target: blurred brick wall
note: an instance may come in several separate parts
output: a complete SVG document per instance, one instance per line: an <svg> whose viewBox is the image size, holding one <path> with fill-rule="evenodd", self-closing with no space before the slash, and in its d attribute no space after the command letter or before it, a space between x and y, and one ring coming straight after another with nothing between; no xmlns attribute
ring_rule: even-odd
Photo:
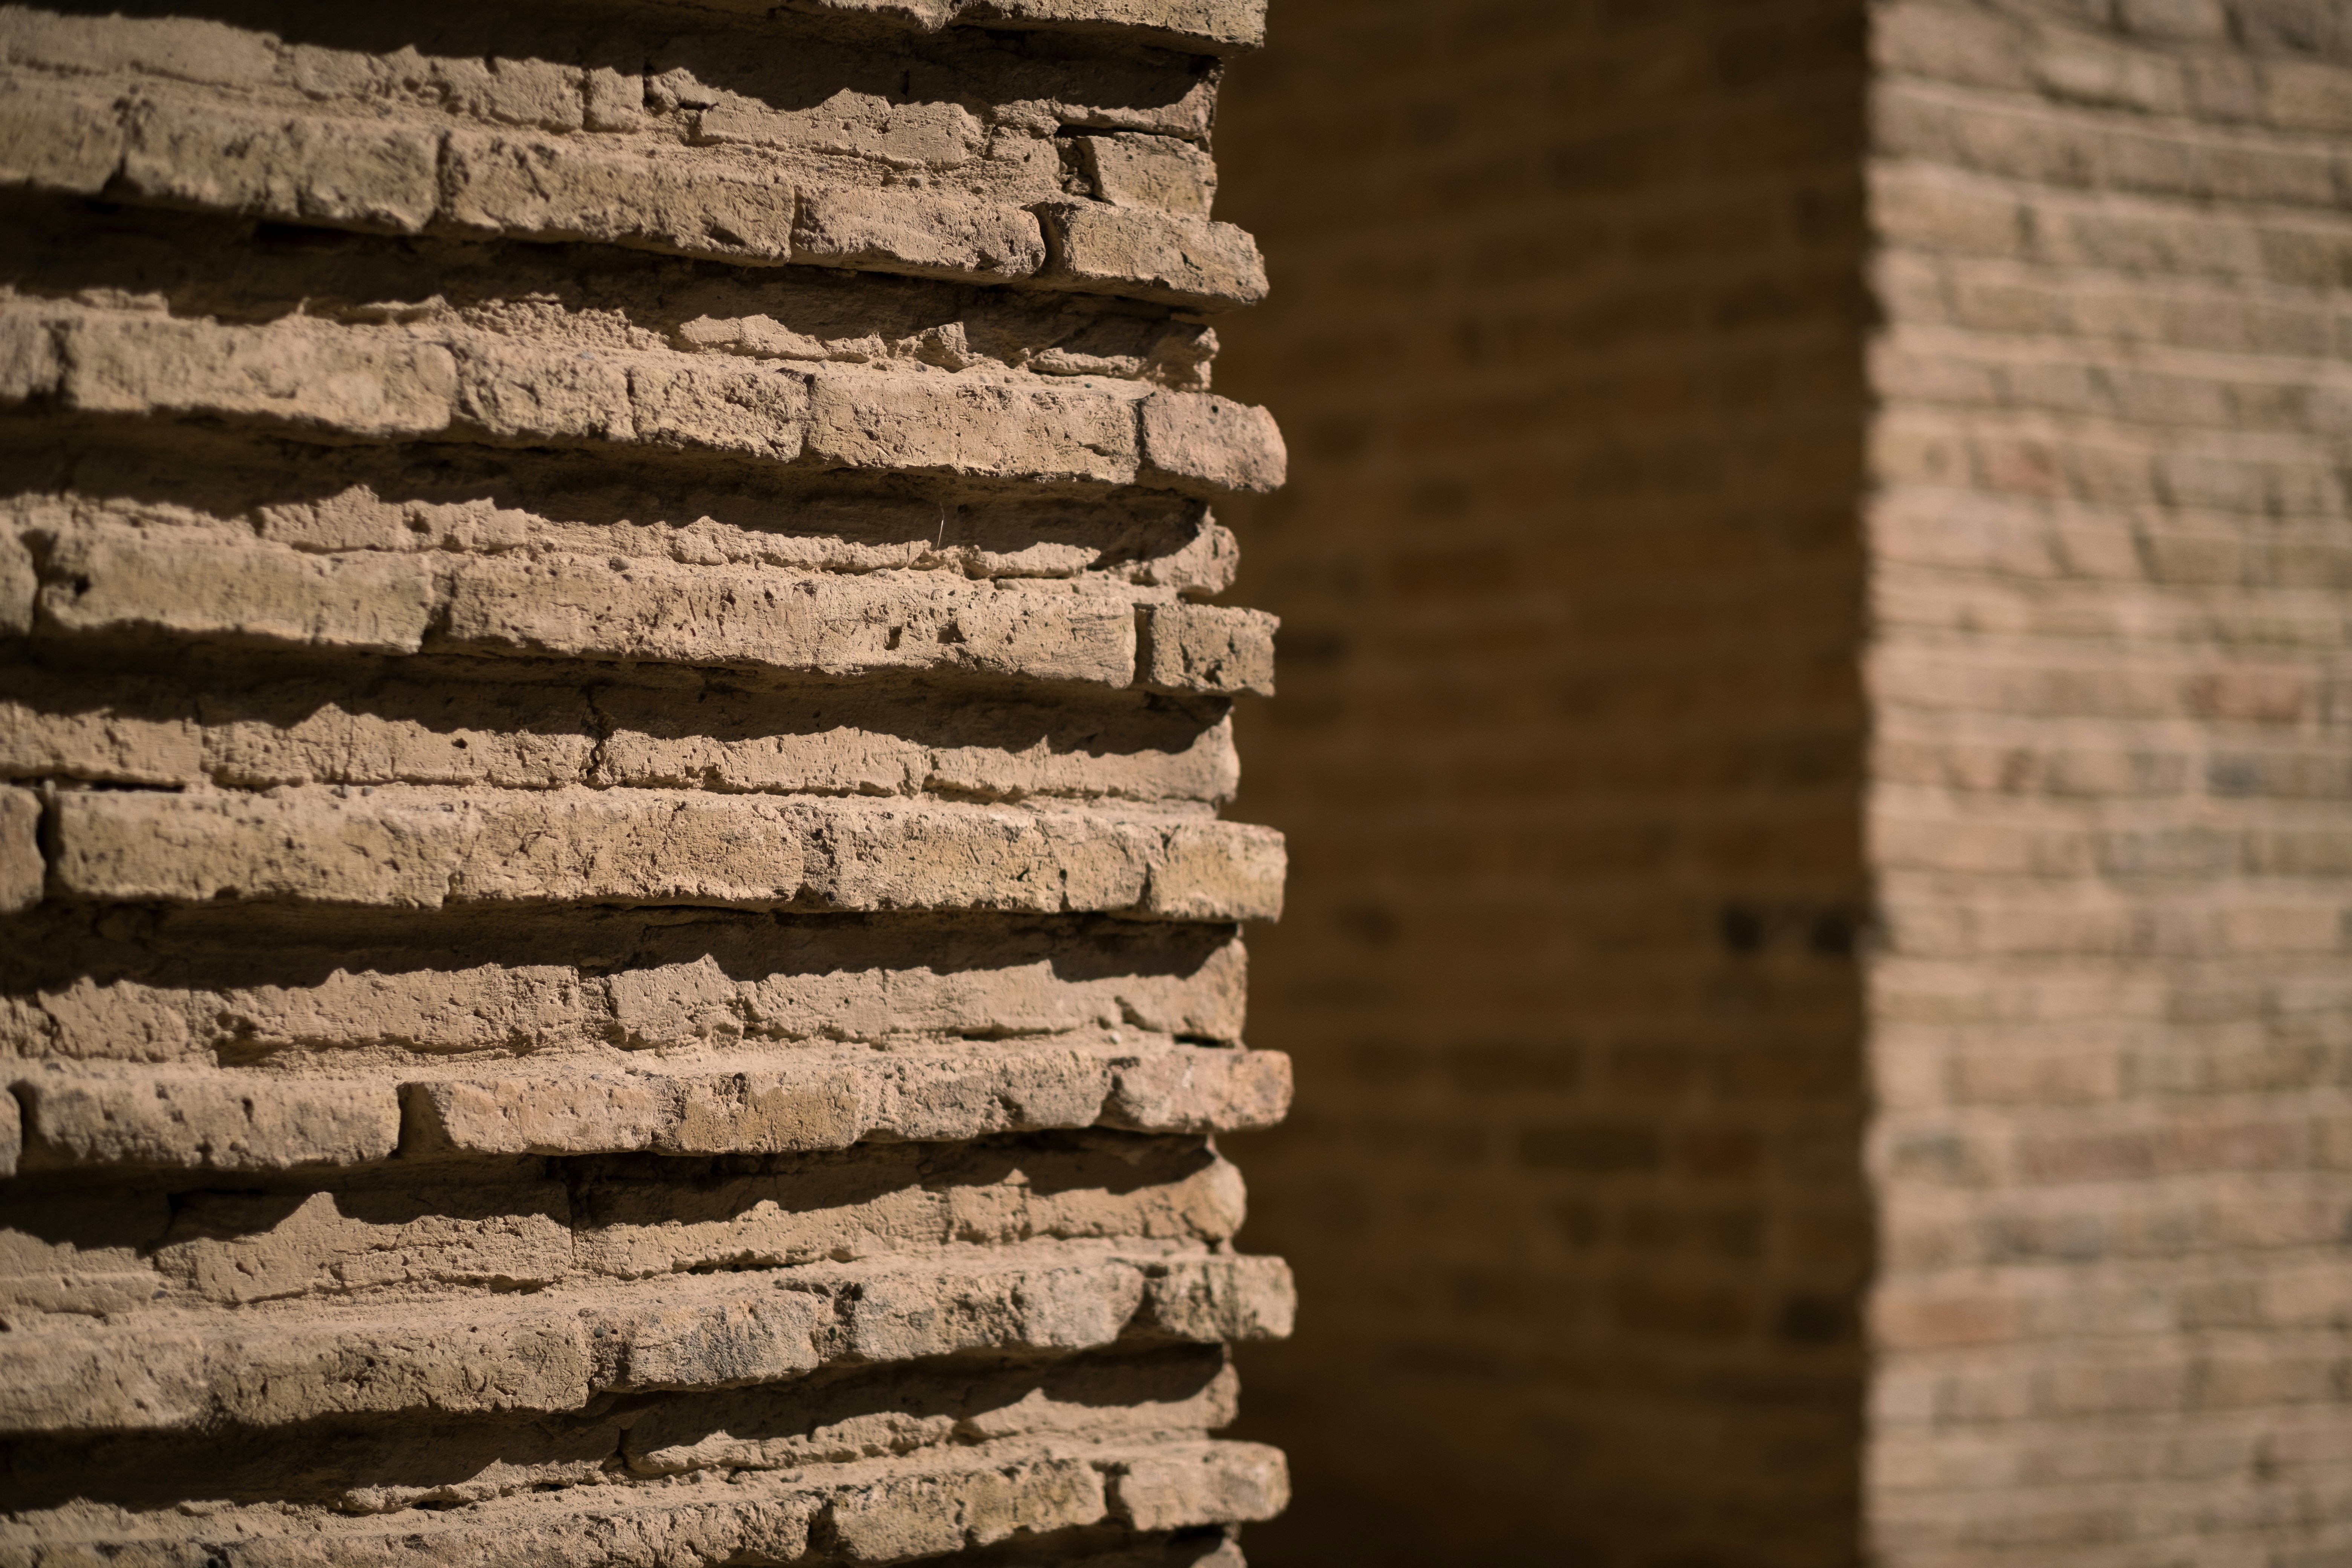
<svg viewBox="0 0 2352 1568"><path fill-rule="evenodd" d="M1422 0L1276 0L1269 52L1234 68L1220 114L1221 216L1255 230L1276 268L1273 302L1226 331L1219 389L1276 407L1293 448L1293 481L1272 503L1224 510L1245 540L1249 601L1283 613L1281 700L1246 714L1244 815L1283 826L1294 851L1290 914L1254 943L1253 1039L1296 1054L1300 1094L1287 1131L1239 1144L1254 1184L1250 1246L1292 1258L1307 1309L1293 1345L1246 1361L1245 1435L1286 1443L1297 1468L1293 1512L1248 1538L1255 1564L1523 1562L1836 1564L1856 1552L1863 1385L1857 1310L1870 1245L1861 1173L1861 709L1864 33L1858 6L1793 0L1430 5Z"/></svg>
<svg viewBox="0 0 2352 1568"><path fill-rule="evenodd" d="M1237 69L1225 103L1225 215L1259 231L1277 266L1276 302L1231 331L1221 386L1282 413L1297 459L1288 492L1233 514L1251 549L1252 597L1285 614L1282 703L1250 715L1244 809L1293 837L1292 918L1259 946L1253 1035L1298 1056L1298 1114L1253 1149L1255 1243L1297 1259L1309 1311L1297 1342L1250 1358L1252 1430L1292 1449L1299 1504L1251 1542L1260 1564L1537 1559L1651 1565L1885 1563L2315 1566L2352 1552L2352 9L2334 0L2005 0L1459 5L1280 0L1270 54Z"/></svg>
<svg viewBox="0 0 2352 1568"><path fill-rule="evenodd" d="M1889 942L1873 971L1874 1168L1884 1199L1869 1513L1890 1563L2317 1565L2352 1557L2352 7L2307 0L1908 0L1876 13L1873 105L1874 280L1887 323L1872 362L1883 405L1873 447L1873 850Z"/></svg>

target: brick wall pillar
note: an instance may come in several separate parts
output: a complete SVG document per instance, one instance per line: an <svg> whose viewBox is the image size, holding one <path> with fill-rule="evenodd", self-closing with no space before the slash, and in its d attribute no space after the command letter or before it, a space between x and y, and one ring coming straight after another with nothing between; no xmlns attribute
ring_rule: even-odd
<svg viewBox="0 0 2352 1568"><path fill-rule="evenodd" d="M1224 59L1256 44L1263 18L1246 1L793 6L194 4L0 12L0 1559L14 1563L696 1565L938 1560L1236 1568L1235 1528L1283 1506L1280 1453L1212 1436L1235 1409L1225 1342L1287 1332L1292 1287L1281 1260L1235 1251L1244 1192L1213 1135L1280 1119L1288 1063L1243 1046L1243 922L1280 910L1279 835L1218 818L1236 780L1230 708L1271 683L1270 616L1221 605L1236 551L1211 505L1280 483L1285 456L1268 416L1209 392L1214 315L1264 292L1252 239L1213 216L1209 132Z"/></svg>

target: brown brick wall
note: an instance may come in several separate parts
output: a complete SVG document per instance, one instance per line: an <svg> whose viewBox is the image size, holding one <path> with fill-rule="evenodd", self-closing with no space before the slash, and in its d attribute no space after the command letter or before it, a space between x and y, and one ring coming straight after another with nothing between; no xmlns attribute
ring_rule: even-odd
<svg viewBox="0 0 2352 1568"><path fill-rule="evenodd" d="M1301 1093L1286 1131L1237 1144L1253 1175L1253 1239L1292 1258L1309 1310L1295 1344L1248 1361L1249 1434L1288 1444L1299 1468L1295 1511L1250 1538L1260 1564L1337 1562L1839 1563L1854 1553L1862 1363L1854 1310L1869 1250L1861 1175L1860 853L1861 16L1845 3L1428 5L1282 0L1265 54L1234 68L1220 120L1221 212L1258 233L1276 266L1271 302L1224 332L1220 390L1277 408L1293 449L1292 483L1274 502L1220 508L1246 542L1249 600L1281 612L1281 702L1244 712L1244 815L1281 826L1294 852L1290 913L1254 947L1253 1037L1296 1056Z"/></svg>
<svg viewBox="0 0 2352 1568"><path fill-rule="evenodd" d="M1887 935L1869 993L1884 1268L1876 1287L1869 1521L1883 1560L1898 1564L2321 1564L2352 1553L2352 670L2346 462L2352 432L2352 24L2340 5L2190 0L1992 4L1907 0L1875 14L1872 184L1881 331L1874 349L1871 843Z"/></svg>

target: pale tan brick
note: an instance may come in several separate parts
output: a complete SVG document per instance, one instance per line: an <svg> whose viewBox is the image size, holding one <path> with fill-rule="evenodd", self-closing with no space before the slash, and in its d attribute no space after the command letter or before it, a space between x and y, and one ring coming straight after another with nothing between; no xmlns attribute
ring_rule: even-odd
<svg viewBox="0 0 2352 1568"><path fill-rule="evenodd" d="M406 233L417 232L433 216L438 198L439 137L425 130L305 115L277 118L209 105L199 108L165 100L143 103L130 116L130 135L120 174L128 190L147 200L196 205L285 220L307 220Z"/></svg>
<svg viewBox="0 0 2352 1568"><path fill-rule="evenodd" d="M11 64L35 64L79 75L128 71L205 84L248 89L263 84L276 70L278 53L266 37L215 21L176 17L141 18L59 16L21 6L8 13L0 44Z"/></svg>
<svg viewBox="0 0 2352 1568"><path fill-rule="evenodd" d="M1076 142L1082 167L1097 197L1115 205L1133 205L1207 216L1213 201L1216 184L1213 163L1203 150L1174 138L1125 132L1081 137Z"/></svg>
<svg viewBox="0 0 2352 1568"><path fill-rule="evenodd" d="M39 602L40 620L63 631L87 636L146 632L177 636L218 636L278 643L414 653L421 645L440 597L429 565L412 558L370 554L320 556L224 537L158 535L107 529L68 537L55 547Z"/></svg>
<svg viewBox="0 0 2352 1568"><path fill-rule="evenodd" d="M0 787L0 913L15 913L37 904L43 896L47 865L39 842L42 810L39 796L28 790Z"/></svg>
<svg viewBox="0 0 2352 1568"><path fill-rule="evenodd" d="M568 899L773 904L790 900L802 884L803 843L783 809L757 800L726 805L677 795L570 792L560 795L518 792L503 802L478 803L466 793L403 788L357 794L341 788L266 795L79 795L60 807L58 868L61 887L85 897L200 900L228 897L434 908L450 900Z"/></svg>
<svg viewBox="0 0 2352 1568"><path fill-rule="evenodd" d="M1133 1528L1149 1531L1202 1519L1237 1522L1271 1519L1287 1505L1289 1495L1287 1470L1279 1450L1255 1444L1217 1443L1186 1447L1171 1446L1148 1457L1129 1460L1115 1473L1110 1493L1110 1509Z"/></svg>
<svg viewBox="0 0 2352 1568"><path fill-rule="evenodd" d="M247 416L378 437L415 436L437 431L446 424L457 381L447 350L386 334L342 332L288 321L262 328L226 327L205 322L91 316L68 327L67 370L61 394L71 406L94 413L135 414L161 411Z"/></svg>
<svg viewBox="0 0 2352 1568"><path fill-rule="evenodd" d="M1273 694L1275 672L1274 637L1279 621L1262 612L1202 605L1151 605L1142 611L1139 678L1143 683L1183 689Z"/></svg>
<svg viewBox="0 0 2352 1568"><path fill-rule="evenodd" d="M444 216L463 230L636 245L774 264L791 257L795 198L792 186L768 172L711 166L707 161L611 151L577 143L478 132L452 131L446 140Z"/></svg>
<svg viewBox="0 0 2352 1568"><path fill-rule="evenodd" d="M185 1075L131 1079L100 1079L46 1072L19 1078L14 1088L26 1110L26 1168L108 1165L192 1168L225 1171L269 1171L319 1164L346 1164L387 1157L399 1141L398 1098L392 1084L286 1081L267 1083Z"/></svg>
<svg viewBox="0 0 2352 1568"><path fill-rule="evenodd" d="M819 462L845 467L982 475L1017 474L1123 484L1137 477L1137 439L1130 399L1074 388L971 384L943 377L883 377L827 371L817 375L812 388L807 452Z"/></svg>
<svg viewBox="0 0 2352 1568"><path fill-rule="evenodd" d="M1182 489L1262 491L1280 487L1286 472L1286 453L1270 414L1209 395L1154 394L1141 403L1142 479Z"/></svg>
<svg viewBox="0 0 2352 1568"><path fill-rule="evenodd" d="M119 112L105 96L12 75L0 81L0 182L90 195L101 190L122 164L126 141Z"/></svg>
<svg viewBox="0 0 2352 1568"><path fill-rule="evenodd" d="M1020 278L1036 272L1045 260L1046 247L1035 217L1024 211L976 201L945 201L888 191L815 189L803 194L790 239L793 258L836 267L875 267L922 275Z"/></svg>
<svg viewBox="0 0 2352 1568"><path fill-rule="evenodd" d="M1251 236L1234 226L1182 214L1108 205L1065 203L1044 207L1051 258L1042 275L1076 287L1210 307L1255 304L1265 298L1267 286L1263 260Z"/></svg>

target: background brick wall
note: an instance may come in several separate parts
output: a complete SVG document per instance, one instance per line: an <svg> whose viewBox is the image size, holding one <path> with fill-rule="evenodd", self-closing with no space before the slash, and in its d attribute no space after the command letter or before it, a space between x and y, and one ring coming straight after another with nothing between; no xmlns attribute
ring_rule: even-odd
<svg viewBox="0 0 2352 1568"><path fill-rule="evenodd" d="M1225 103L1224 211L1266 237L1278 288L1264 315L1232 330L1220 387L1281 411L1297 455L1291 489L1226 511L1250 543L1253 597L1283 613L1283 704L1243 719L1253 761L1241 810L1285 827L1297 851L1291 921L1258 950L1254 1037L1301 1060L1299 1115L1252 1152L1260 1237L1298 1260L1311 1314L1297 1343L1255 1353L1253 1431L1292 1448L1299 1504L1253 1544L1263 1563L1573 1549L1595 1563L1883 1562L2299 1565L2340 1560L2352 1517L2352 1130L2345 1116L2352 858L2345 605L2352 24L2340 5L2176 0L1416 6L1285 1L1267 55L1237 69Z"/></svg>
<svg viewBox="0 0 2352 1568"><path fill-rule="evenodd" d="M1869 1513L1884 1560L1903 1563L2319 1564L2352 1556L2352 1121L2344 1085L2352 1058L2352 659L2347 657L2347 460L2352 443L2352 20L2342 5L2136 0L1988 4L1910 0L1877 13L1872 177L1876 291L1886 319L1872 364L1882 405L1872 448L1872 843L1889 940L1871 975L1872 1066L1882 1105L1871 1156L1884 1206Z"/></svg>
<svg viewBox="0 0 2352 1568"><path fill-rule="evenodd" d="M1400 0L1281 0L1265 54L1234 68L1218 124L1223 215L1256 231L1276 268L1272 301L1223 332L1220 390L1276 407L1294 452L1291 485L1270 504L1220 505L1245 542L1249 601L1281 612L1281 701L1244 713L1244 815L1281 826L1294 851L1290 912L1255 948L1252 1037L1297 1058L1301 1094L1286 1131L1237 1143L1254 1184L1253 1238L1295 1261L1309 1311L1295 1344L1249 1361L1246 1434L1288 1444L1298 1468L1294 1511L1250 1536L1257 1563L1523 1561L1836 1563L1854 1552L1862 1364L1854 1311L1870 1247L1860 1173L1860 605L1862 16L1848 3L1408 5Z"/></svg>

